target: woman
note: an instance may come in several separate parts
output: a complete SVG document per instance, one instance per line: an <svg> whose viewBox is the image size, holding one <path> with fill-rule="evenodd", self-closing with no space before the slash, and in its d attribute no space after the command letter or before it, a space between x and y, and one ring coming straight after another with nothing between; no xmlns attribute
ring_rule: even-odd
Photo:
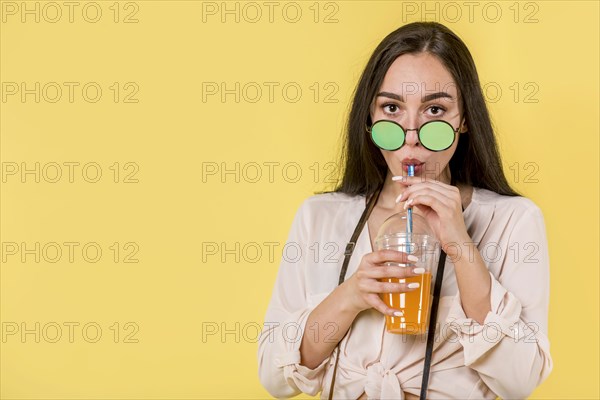
<svg viewBox="0 0 600 400"><path fill-rule="evenodd" d="M466 46L454 33L439 23L422 22L405 25L387 36L373 53L357 85L348 122L343 180L335 192L313 195L302 204L293 221L259 344L259 373L262 384L275 397L291 397L301 392L338 399L419 398L426 342L419 336L390 334L385 329L384 316L395 313L380 300L379 293L416 291L405 284L381 283L379 278L417 276L420 270L385 266L386 262L410 262L405 253L393 251L374 251L374 239L383 220L409 206L426 219L447 255L439 306L427 398L454 399L526 398L548 375L552 368L547 331L549 291L549 264L543 217L537 205L514 192L506 181L474 62ZM380 189L379 195L356 244L343 283L337 286L345 247L367 203ZM449 123L455 135L446 149L431 149L418 128L433 120ZM388 150L371 137L371 126L381 120L392 121L405 128L405 139ZM414 165L414 177L406 176L408 165ZM339 344L339 358L335 374L336 348Z"/></svg>

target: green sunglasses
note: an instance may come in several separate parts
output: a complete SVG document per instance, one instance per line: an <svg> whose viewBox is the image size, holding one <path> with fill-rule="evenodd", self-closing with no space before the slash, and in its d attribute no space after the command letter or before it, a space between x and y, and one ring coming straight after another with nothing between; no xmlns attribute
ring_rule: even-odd
<svg viewBox="0 0 600 400"><path fill-rule="evenodd" d="M454 129L450 123L442 120L435 120L426 122L417 129L405 129L399 124L394 121L388 120L379 120L374 123L370 129L367 129L374 144L383 150L392 151L398 150L404 145L407 131L417 131L418 135L419 141L425 148L431 151L442 151L451 147L455 140L455 135L460 129Z"/></svg>

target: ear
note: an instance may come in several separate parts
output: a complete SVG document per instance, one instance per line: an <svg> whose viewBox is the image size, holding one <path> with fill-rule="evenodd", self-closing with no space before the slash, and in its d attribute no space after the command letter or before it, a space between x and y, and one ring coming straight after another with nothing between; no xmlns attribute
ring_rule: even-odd
<svg viewBox="0 0 600 400"><path fill-rule="evenodd" d="M464 122L461 127L459 131L461 133L467 133L468 131L468 127L466 122L466 118L464 121Z"/></svg>

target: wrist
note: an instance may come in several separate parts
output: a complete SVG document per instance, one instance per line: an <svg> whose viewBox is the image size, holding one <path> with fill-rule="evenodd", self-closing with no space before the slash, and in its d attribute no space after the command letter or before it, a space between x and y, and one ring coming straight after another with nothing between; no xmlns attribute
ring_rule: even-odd
<svg viewBox="0 0 600 400"><path fill-rule="evenodd" d="M441 242L441 248L447 255L451 259L453 263L460 261L463 257L467 256L469 259L472 258L473 244L472 240L469 235L465 231L465 235L457 235L452 237L457 238L451 241Z"/></svg>
<svg viewBox="0 0 600 400"><path fill-rule="evenodd" d="M360 306L361 301L357 296L356 291L352 290L352 283L351 278L349 280L345 281L339 286L336 289L336 302L338 305L338 311L343 314L354 317L366 308Z"/></svg>

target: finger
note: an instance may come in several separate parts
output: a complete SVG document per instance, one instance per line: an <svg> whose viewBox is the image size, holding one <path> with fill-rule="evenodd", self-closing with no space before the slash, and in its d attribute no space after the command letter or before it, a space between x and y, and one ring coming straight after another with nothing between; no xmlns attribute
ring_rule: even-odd
<svg viewBox="0 0 600 400"><path fill-rule="evenodd" d="M450 186L445 185L443 186L432 183L427 183L411 186L404 191L401 195L397 197L396 202L397 203L408 200L415 195L424 193L426 194L443 196L445 201L451 201L460 199L460 194L457 188Z"/></svg>
<svg viewBox="0 0 600 400"><path fill-rule="evenodd" d="M427 177L427 175L423 175L419 176L412 176L414 177L406 176L393 176L392 179L395 182L400 183L404 185L410 186L418 184L426 183L430 183L439 185L450 186L443 182Z"/></svg>
<svg viewBox="0 0 600 400"><path fill-rule="evenodd" d="M359 277L362 278L380 279L385 278L404 278L422 275L425 271L425 269L421 267L405 266L382 266L378 268L371 268L364 271Z"/></svg>
<svg viewBox="0 0 600 400"><path fill-rule="evenodd" d="M441 203L450 206L450 208L455 208L459 201L459 199L453 197L451 193L445 193L435 189L431 188L422 188L415 191L409 195L405 204L405 208L407 207L406 203L413 203L415 198L418 196L427 196L435 198Z"/></svg>
<svg viewBox="0 0 600 400"><path fill-rule="evenodd" d="M365 256L370 264L374 266L378 266L375 264L383 264L387 262L393 262L407 264L417 262L418 258L414 256L401 251L393 250L385 249L387 250L378 250L371 253Z"/></svg>
<svg viewBox="0 0 600 400"><path fill-rule="evenodd" d="M445 193L450 196L452 193L459 193L458 187L450 185L440 181L434 180L426 180L426 181L412 185L418 187L416 188L427 187L438 191L441 193Z"/></svg>
<svg viewBox="0 0 600 400"><path fill-rule="evenodd" d="M452 192L436 187L432 185L421 185L419 186L413 186L404 191L397 199L399 203L400 202L412 198L416 195L425 194L432 196L441 196L446 201L452 201Z"/></svg>
<svg viewBox="0 0 600 400"><path fill-rule="evenodd" d="M409 206L426 206L434 210L439 217L443 218L450 215L452 208L447 201L440 200L439 197L434 196L430 195L417 195L410 198L405 204Z"/></svg>
<svg viewBox="0 0 600 400"><path fill-rule="evenodd" d="M404 293L408 292L413 291L419 288L420 284L417 282L406 282L402 283L386 281L370 280L364 280L359 283L359 287L363 292L372 293Z"/></svg>
<svg viewBox="0 0 600 400"><path fill-rule="evenodd" d="M380 295L375 295L371 295L367 296L367 303L382 314L387 315L393 316L398 310L396 310L388 306L383 302L379 296Z"/></svg>

